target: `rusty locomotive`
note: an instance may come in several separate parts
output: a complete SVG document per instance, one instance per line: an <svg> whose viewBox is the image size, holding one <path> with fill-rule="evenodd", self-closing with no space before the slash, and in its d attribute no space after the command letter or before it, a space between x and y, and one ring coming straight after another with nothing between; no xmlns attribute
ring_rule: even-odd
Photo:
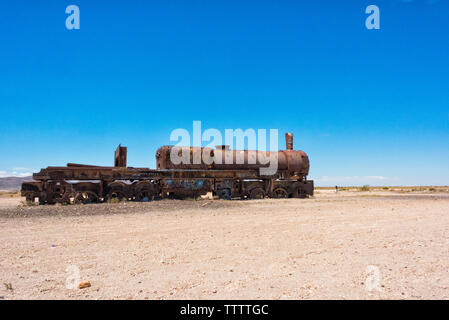
<svg viewBox="0 0 449 320"><path fill-rule="evenodd" d="M70 203L80 203L84 204L115 200L149 201L166 197L175 198L198 197L209 192L221 199L239 198L243 199L282 198L301 198L313 195L313 180L307 180L309 169L309 160L306 152L293 150L293 134L286 133L286 149L274 153L277 163L277 171L264 175L260 169L268 165L258 162L259 151L231 150L226 146L218 146L214 149L195 147L188 147L188 155L191 161L196 153L207 153L217 159L231 158L230 163L223 161L208 163L204 161L175 164L170 157L174 147L165 145L156 151L156 169L127 167L127 148L119 145L115 152L114 167L109 167L69 163L64 167L48 167L33 175L33 180L22 183L21 193L27 200L41 204ZM235 161L240 156L242 161ZM270 152L264 152L266 157Z"/></svg>

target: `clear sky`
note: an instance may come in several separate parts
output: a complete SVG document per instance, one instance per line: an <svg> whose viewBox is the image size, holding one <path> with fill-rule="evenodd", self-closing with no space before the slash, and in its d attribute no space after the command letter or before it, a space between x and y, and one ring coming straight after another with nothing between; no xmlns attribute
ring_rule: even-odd
<svg viewBox="0 0 449 320"><path fill-rule="evenodd" d="M308 152L311 163L310 177L319 185L448 185L449 178L449 0L331 1L236 1L232 0L88 1L83 0L1 1L0 8L0 151L0 176L24 175L50 165L64 165L68 162L113 165L113 151L119 143L128 147L129 166L155 167L155 150L162 145L169 144L170 132L178 127L192 130L192 121L201 120L203 128L279 129L279 147L284 148L284 132L294 132L294 147ZM77 4L80 9L80 30L66 30L66 5ZM372 3L380 8L380 30L367 30L365 8Z"/></svg>

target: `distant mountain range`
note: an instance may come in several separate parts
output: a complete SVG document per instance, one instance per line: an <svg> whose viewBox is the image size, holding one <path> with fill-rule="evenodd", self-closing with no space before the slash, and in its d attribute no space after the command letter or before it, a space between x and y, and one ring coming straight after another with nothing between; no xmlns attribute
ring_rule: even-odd
<svg viewBox="0 0 449 320"><path fill-rule="evenodd" d="M28 177L10 177L0 178L0 190L20 190L22 182L26 180L30 180L33 178L30 176Z"/></svg>

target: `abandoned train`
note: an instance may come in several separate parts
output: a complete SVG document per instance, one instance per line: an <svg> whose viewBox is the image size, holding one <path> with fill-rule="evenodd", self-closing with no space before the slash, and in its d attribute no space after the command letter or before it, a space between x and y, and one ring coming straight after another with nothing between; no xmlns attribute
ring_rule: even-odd
<svg viewBox="0 0 449 320"><path fill-rule="evenodd" d="M169 197L176 198L197 197L210 192L221 199L239 198L243 199L282 198L299 198L313 195L313 180L307 180L309 169L309 160L306 152L293 150L293 134L286 133L286 149L273 153L277 162L277 171L265 174L260 169L268 166L259 162L259 151L231 150L226 146L217 146L216 149L189 147L187 156L191 161L196 154L205 152L215 159L223 159L209 164L202 160L196 163L174 163L170 157L174 147L165 145L156 151L157 169L126 167L127 148L119 145L115 152L114 167L109 167L69 163L64 167L48 167L33 175L33 181L23 182L21 192L26 200L46 204L93 203L114 200L150 201L154 199ZM237 157L241 157L242 161L236 161ZM231 163L223 160L232 159ZM266 157L271 153L264 152Z"/></svg>

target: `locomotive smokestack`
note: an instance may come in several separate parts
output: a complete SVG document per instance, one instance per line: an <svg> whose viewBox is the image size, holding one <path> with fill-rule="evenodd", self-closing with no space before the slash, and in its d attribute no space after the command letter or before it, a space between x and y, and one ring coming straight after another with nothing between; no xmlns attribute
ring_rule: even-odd
<svg viewBox="0 0 449 320"><path fill-rule="evenodd" d="M287 133L285 134L286 142L286 150L293 150L293 133Z"/></svg>

